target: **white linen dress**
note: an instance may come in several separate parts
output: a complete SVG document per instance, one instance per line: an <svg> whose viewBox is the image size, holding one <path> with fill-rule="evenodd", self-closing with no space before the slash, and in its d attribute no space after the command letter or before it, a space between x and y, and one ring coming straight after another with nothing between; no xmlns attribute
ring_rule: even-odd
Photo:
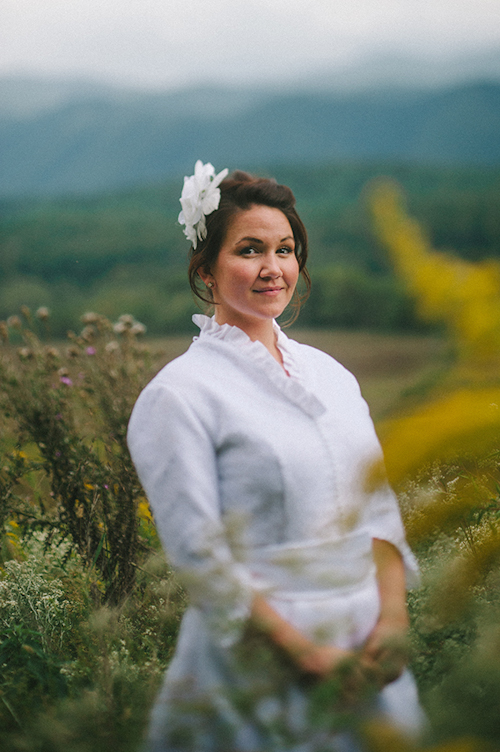
<svg viewBox="0 0 500 752"><path fill-rule="evenodd" d="M186 353L166 365L142 392L132 412L127 440L140 479L150 501L161 541L189 592L190 604L183 618L176 650L152 714L148 745L150 752L267 752L357 749L352 733L342 732L341 712L311 717L313 691L295 671L246 630L253 594L260 592L277 612L311 639L349 649L361 646L378 620L379 598L372 552L372 538L383 539L398 547L404 559L409 587L418 581L418 566L407 544L395 496L388 487L369 493L364 485L366 466L381 456L371 417L354 376L327 354L289 339L274 325L287 374L260 342L252 342L242 330L201 315L192 317L202 330ZM357 716L381 713L408 732L417 732L422 720L413 679L408 672L358 709Z"/></svg>

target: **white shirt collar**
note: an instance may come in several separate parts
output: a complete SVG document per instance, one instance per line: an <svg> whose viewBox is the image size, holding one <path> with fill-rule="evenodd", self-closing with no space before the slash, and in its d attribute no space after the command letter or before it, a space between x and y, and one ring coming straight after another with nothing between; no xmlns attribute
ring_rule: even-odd
<svg viewBox="0 0 500 752"><path fill-rule="evenodd" d="M228 324L222 324L217 323L214 316L210 317L203 314L194 314L192 317L193 322L200 328L200 336L204 337L207 336L228 342L240 347L247 348L249 344L253 344L252 341L244 331L236 326ZM290 340L273 318L273 327L276 337L276 344L281 353L285 370L289 377L299 382L303 382L295 360L292 354L290 346Z"/></svg>

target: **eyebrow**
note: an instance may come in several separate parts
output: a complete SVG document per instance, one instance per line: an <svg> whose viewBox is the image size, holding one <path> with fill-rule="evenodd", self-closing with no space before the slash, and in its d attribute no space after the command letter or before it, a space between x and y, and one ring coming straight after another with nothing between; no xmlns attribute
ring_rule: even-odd
<svg viewBox="0 0 500 752"><path fill-rule="evenodd" d="M265 243L261 239L247 236L245 236L238 241L238 243L245 241L252 242L254 243L263 245ZM288 240L294 240L294 236L287 236L278 242L282 243Z"/></svg>

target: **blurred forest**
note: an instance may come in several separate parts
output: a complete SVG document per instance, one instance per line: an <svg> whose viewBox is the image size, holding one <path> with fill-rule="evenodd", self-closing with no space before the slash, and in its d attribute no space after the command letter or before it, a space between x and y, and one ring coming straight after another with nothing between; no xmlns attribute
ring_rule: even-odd
<svg viewBox="0 0 500 752"><path fill-rule="evenodd" d="M23 304L35 309L43 305L51 310L51 335L58 337L75 327L84 311L93 310L115 320L124 310L143 323L151 334L191 332L191 314L196 311L186 278L187 243L177 222L182 176L175 180L134 190L55 199L5 199L0 202L0 319L17 312ZM313 293L301 314L300 325L312 327L370 328L385 331L420 331L427 326L417 319L412 301L392 272L385 253L372 232L365 196L367 186L376 176L385 175L396 180L406 192L410 211L421 223L438 249L450 249L471 262L500 255L500 168L424 166L410 163L368 163L364 162L309 166L254 168L255 173L271 175L291 186L296 195L298 208L310 234Z"/></svg>

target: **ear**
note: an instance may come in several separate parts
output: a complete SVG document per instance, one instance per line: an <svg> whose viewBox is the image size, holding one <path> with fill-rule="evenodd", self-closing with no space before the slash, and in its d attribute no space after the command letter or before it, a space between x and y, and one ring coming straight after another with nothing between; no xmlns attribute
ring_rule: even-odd
<svg viewBox="0 0 500 752"><path fill-rule="evenodd" d="M213 277L210 272L204 269L199 269L197 273L200 277L203 283L209 288L213 288L215 285L215 281Z"/></svg>

